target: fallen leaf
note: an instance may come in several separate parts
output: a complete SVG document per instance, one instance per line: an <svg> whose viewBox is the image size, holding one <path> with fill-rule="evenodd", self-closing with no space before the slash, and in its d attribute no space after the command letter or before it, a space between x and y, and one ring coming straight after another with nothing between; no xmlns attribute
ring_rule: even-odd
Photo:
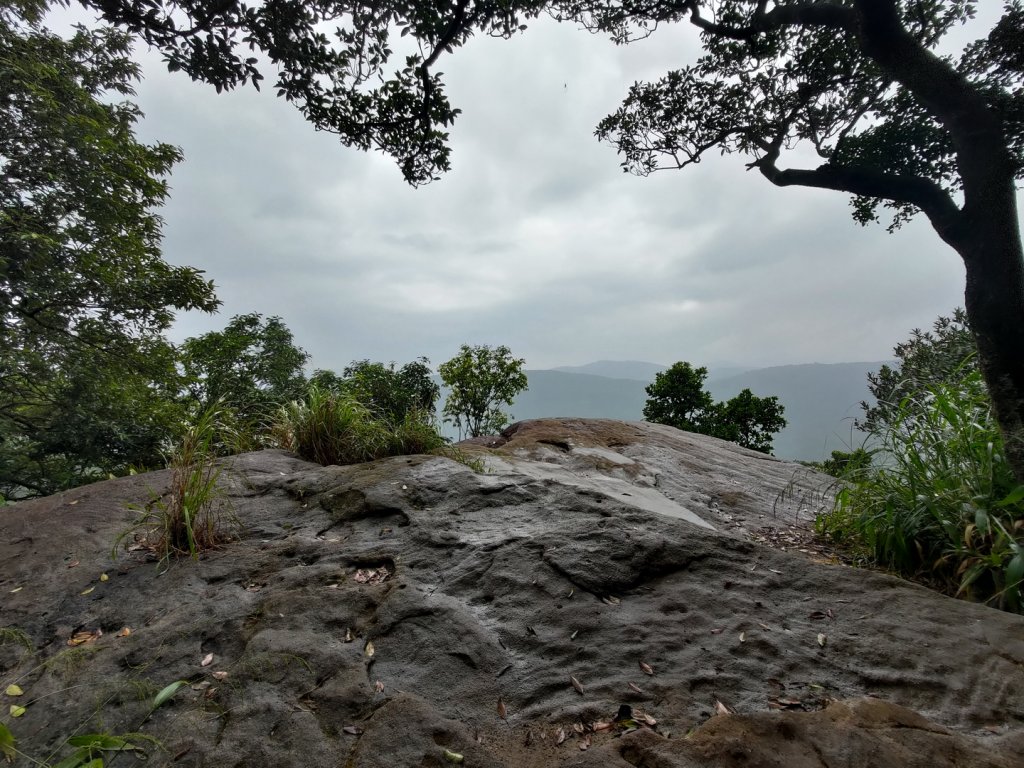
<svg viewBox="0 0 1024 768"><path fill-rule="evenodd" d="M574 640L577 637L579 630L574 630L570 636L570 640Z"/></svg>
<svg viewBox="0 0 1024 768"><path fill-rule="evenodd" d="M204 691L212 685L210 681L204 680L190 686L192 690L199 692Z"/></svg>
<svg viewBox="0 0 1024 768"><path fill-rule="evenodd" d="M500 718L504 720L507 719L507 709L505 704L499 695L497 702L497 712Z"/></svg>
<svg viewBox="0 0 1024 768"><path fill-rule="evenodd" d="M206 667L211 665L214 659L214 655L212 652L205 655L202 659L200 663L200 667Z"/></svg>
<svg viewBox="0 0 1024 768"><path fill-rule="evenodd" d="M639 720L641 720L650 727L654 727L657 723L656 719L650 715L646 713L639 713L634 716Z"/></svg>
<svg viewBox="0 0 1024 768"><path fill-rule="evenodd" d="M11 595L12 594L19 592L23 589L22 585L11 590L10 591Z"/></svg>
<svg viewBox="0 0 1024 768"><path fill-rule="evenodd" d="M573 676L570 676L570 680L573 687L580 695L584 695L584 689L582 685L578 679Z"/></svg>
<svg viewBox="0 0 1024 768"><path fill-rule="evenodd" d="M617 605L621 602L620 599L614 596L606 596L602 598L605 603L612 605Z"/></svg>
<svg viewBox="0 0 1024 768"><path fill-rule="evenodd" d="M24 692L22 688L15 684L10 684L5 690L5 694L9 696L15 697L23 695Z"/></svg>
<svg viewBox="0 0 1024 768"><path fill-rule="evenodd" d="M382 681L378 680L375 683L375 693L384 693L384 685Z"/></svg>
<svg viewBox="0 0 1024 768"><path fill-rule="evenodd" d="M184 680L178 680L166 686L155 695L152 705L153 710L157 709L169 700L183 686L189 684Z"/></svg>
<svg viewBox="0 0 1024 768"><path fill-rule="evenodd" d="M595 722L592 727L595 732L603 732L609 730L613 727L613 723L609 722Z"/></svg>
<svg viewBox="0 0 1024 768"><path fill-rule="evenodd" d="M766 631L771 631L771 628L767 625L761 622L757 622L760 627Z"/></svg>
<svg viewBox="0 0 1024 768"><path fill-rule="evenodd" d="M80 561L76 559L71 561L67 564L67 568L69 569L77 567L80 563Z"/></svg>
<svg viewBox="0 0 1024 768"><path fill-rule="evenodd" d="M96 587L89 587L81 592L80 595L87 595L93 592L95 588Z"/></svg>
<svg viewBox="0 0 1024 768"><path fill-rule="evenodd" d="M578 743L578 748L582 751L586 751L591 745L591 738L590 734L586 734Z"/></svg>
<svg viewBox="0 0 1024 768"><path fill-rule="evenodd" d="M85 630L74 633L71 638L68 639L67 644L73 647L94 641L103 635L102 630L98 629L94 630Z"/></svg>
<svg viewBox="0 0 1024 768"><path fill-rule="evenodd" d="M130 627L126 626L116 633L116 637L127 637L131 635L132 631Z"/></svg>
<svg viewBox="0 0 1024 768"><path fill-rule="evenodd" d="M710 629L710 633L715 635L720 634L725 630L721 628Z"/></svg>
<svg viewBox="0 0 1024 768"><path fill-rule="evenodd" d="M654 672L652 667L643 661L639 661L639 665L642 671L649 676L653 676Z"/></svg>
<svg viewBox="0 0 1024 768"><path fill-rule="evenodd" d="M343 732L347 734L354 735L360 735L364 732L362 728L354 725L343 726Z"/></svg>
<svg viewBox="0 0 1024 768"><path fill-rule="evenodd" d="M69 506L75 505L79 503L79 499L75 499L68 502L67 503L68 507Z"/></svg>
<svg viewBox="0 0 1024 768"><path fill-rule="evenodd" d="M745 632L741 632L739 636L739 642L744 644L745 640Z"/></svg>
<svg viewBox="0 0 1024 768"><path fill-rule="evenodd" d="M560 745L566 740L567 736L564 729L560 728L556 735L556 744Z"/></svg>
<svg viewBox="0 0 1024 768"><path fill-rule="evenodd" d="M719 700L716 700L715 706L717 714L721 715L725 715L734 714L733 710Z"/></svg>
<svg viewBox="0 0 1024 768"><path fill-rule="evenodd" d="M827 615L829 619L834 619L834 616L832 611L831 608L827 608L829 609L826 609L826 615Z"/></svg>
<svg viewBox="0 0 1024 768"><path fill-rule="evenodd" d="M641 688L634 683L629 681L628 685L632 690L639 694L643 694L643 692Z"/></svg>
<svg viewBox="0 0 1024 768"><path fill-rule="evenodd" d="M819 633L817 636L817 641L820 647L825 647L827 640L825 633Z"/></svg>
<svg viewBox="0 0 1024 768"><path fill-rule="evenodd" d="M452 763L461 764L464 760L464 756L447 749L446 748L443 752L445 759Z"/></svg>
<svg viewBox="0 0 1024 768"><path fill-rule="evenodd" d="M10 717L17 718L22 716L26 713L26 708L22 706L11 704L9 709Z"/></svg>
<svg viewBox="0 0 1024 768"><path fill-rule="evenodd" d="M211 674L216 680L221 681L225 680L229 677L229 673L226 671L215 671Z"/></svg>
<svg viewBox="0 0 1024 768"><path fill-rule="evenodd" d="M339 585L337 583L327 584L326 588L331 589L338 589Z"/></svg>
<svg viewBox="0 0 1024 768"><path fill-rule="evenodd" d="M353 641L354 637L350 628L346 628L345 636L344 638L344 642L349 643Z"/></svg>
<svg viewBox="0 0 1024 768"><path fill-rule="evenodd" d="M375 652L374 645L372 641L368 641L365 646L365 655L368 657L373 657Z"/></svg>
<svg viewBox="0 0 1024 768"><path fill-rule="evenodd" d="M102 582L106 582L110 579L107 573L102 573L98 579Z"/></svg>
<svg viewBox="0 0 1024 768"><path fill-rule="evenodd" d="M778 570L770 568L767 569L773 573L778 574L782 575L781 574L782 572Z"/></svg>

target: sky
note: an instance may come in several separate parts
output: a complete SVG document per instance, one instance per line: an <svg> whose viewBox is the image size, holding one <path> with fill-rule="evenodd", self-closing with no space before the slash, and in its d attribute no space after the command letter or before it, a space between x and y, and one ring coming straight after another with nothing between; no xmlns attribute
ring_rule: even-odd
<svg viewBox="0 0 1024 768"><path fill-rule="evenodd" d="M224 327L232 316L253 311L281 317L311 357L311 367L339 370L354 359L407 362L424 355L436 365L457 354L460 344L505 344L532 369L607 359L750 366L885 360L897 342L963 303L964 266L922 219L890 235L882 224L864 228L852 221L848 196L835 192L773 186L736 157L711 157L698 166L639 178L622 172L615 150L592 136L597 122L616 108L635 80L652 79L695 58L697 38L688 27L669 28L640 43L621 47L571 26L543 19L512 41L477 38L441 63L452 104L464 110L452 130L453 171L419 190L406 185L391 158L344 148L332 135L316 131L269 87L216 94L213 88L165 71L156 53L137 49L145 74L135 99L147 116L137 129L141 139L178 145L186 158L174 171L164 217L164 257L204 270L224 304L216 316L182 315L171 334L175 340Z"/></svg>

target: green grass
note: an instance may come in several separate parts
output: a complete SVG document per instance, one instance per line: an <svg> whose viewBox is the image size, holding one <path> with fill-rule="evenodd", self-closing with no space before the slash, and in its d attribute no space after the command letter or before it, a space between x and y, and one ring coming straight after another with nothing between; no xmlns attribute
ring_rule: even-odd
<svg viewBox="0 0 1024 768"><path fill-rule="evenodd" d="M290 403L281 409L274 431L279 445L298 454L303 458L326 466L360 463L392 456L419 454L439 454L469 464L470 460L439 434L435 425L424 413L409 411L401 422L395 423L379 415L349 395L328 390L312 385L303 400Z"/></svg>
<svg viewBox="0 0 1024 768"><path fill-rule="evenodd" d="M892 422L874 435L878 446L873 452L874 463L864 466L853 465L842 477L834 508L818 517L818 529L839 545L899 574L925 582L948 593L966 597L1011 611L1022 611L1021 585L1024 569L1024 486L1018 485L1004 456L1003 444L980 373L974 371L957 384L935 386L902 401Z"/></svg>

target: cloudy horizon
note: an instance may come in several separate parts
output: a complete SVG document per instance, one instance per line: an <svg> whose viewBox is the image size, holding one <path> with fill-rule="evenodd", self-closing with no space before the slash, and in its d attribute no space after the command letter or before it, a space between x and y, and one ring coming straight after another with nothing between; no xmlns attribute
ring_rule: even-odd
<svg viewBox="0 0 1024 768"><path fill-rule="evenodd" d="M317 132L268 87L221 94L164 69L157 54L138 48L145 75L135 100L146 114L138 135L181 146L186 158L174 171L165 209L164 254L168 261L203 269L225 303L218 316L182 316L172 334L174 340L223 327L233 315L254 311L282 317L315 367L339 370L355 359L406 362L425 354L436 366L456 353L460 344L505 344L532 369L604 360L687 361L712 367L886 360L913 327L925 327L963 302L964 269L957 255L920 219L889 235L884 223L862 228L851 219L848 196L830 191L774 187L735 156L710 158L696 167L639 178L622 173L614 149L593 138L596 122L617 107L631 83L683 65L695 55L696 34L682 26L626 47L544 19L511 41L477 38L442 64L452 104L463 111L452 131L453 171L420 190L407 187L391 158L343 148L332 135Z"/></svg>

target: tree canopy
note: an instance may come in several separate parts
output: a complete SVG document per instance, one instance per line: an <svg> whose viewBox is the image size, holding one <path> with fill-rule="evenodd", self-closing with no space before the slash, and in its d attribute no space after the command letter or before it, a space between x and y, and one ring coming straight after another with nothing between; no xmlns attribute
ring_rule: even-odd
<svg viewBox="0 0 1024 768"><path fill-rule="evenodd" d="M172 349L163 336L177 309L214 310L218 304L211 285L196 269L170 266L160 258L161 220L154 212L167 195L165 177L181 154L168 144L140 144L133 135L139 109L122 98L130 95L139 69L129 58L129 36L120 31L78 29L68 40L52 33L40 23L41 4L27 3L0 6L0 287L0 494L46 493L109 472L158 462L161 443L177 416L166 396L178 388Z"/></svg>
<svg viewBox="0 0 1024 768"><path fill-rule="evenodd" d="M509 405L517 394L528 387L528 377L522 370L525 360L514 358L509 348L505 346L492 347L485 345L471 346L463 344L454 358L440 365L438 370L444 384L449 389L443 410L445 421L451 422L458 430L460 436L476 437L500 432L509 422L509 416L501 410L501 405Z"/></svg>
<svg viewBox="0 0 1024 768"><path fill-rule="evenodd" d="M689 362L677 362L664 371L657 373L653 382L645 388L648 397L643 410L644 420L672 426L678 429L717 437L763 453L771 453L774 435L788 424L783 417L784 409L776 396L757 397L747 388L730 400L716 403L704 386L708 373L707 367L694 368Z"/></svg>

